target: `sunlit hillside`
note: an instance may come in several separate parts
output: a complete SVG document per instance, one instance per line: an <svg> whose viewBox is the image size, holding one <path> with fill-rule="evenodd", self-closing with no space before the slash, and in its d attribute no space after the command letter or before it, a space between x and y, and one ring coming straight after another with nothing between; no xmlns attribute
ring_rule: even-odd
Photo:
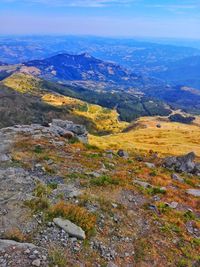
<svg viewBox="0 0 200 267"><path fill-rule="evenodd" d="M124 133L120 133L112 135L100 137L94 136L90 136L90 140L91 144L99 146L103 148L110 149L117 149L122 148L128 150L140 149L148 151L151 150L158 152L162 154L171 154L178 155L193 151L200 157L200 123L200 118L198 117L193 125L189 125L185 124L170 122L166 119L160 119L157 117L144 117L137 120L137 123L134 124L132 128L130 127L129 131Z"/></svg>
<svg viewBox="0 0 200 267"><path fill-rule="evenodd" d="M30 93L34 95L42 94L41 93L41 84L40 79L39 79L28 74L21 73L19 72L20 73L15 73L8 77L9 78L4 79L2 83L6 86L15 90L21 93Z"/></svg>
<svg viewBox="0 0 200 267"><path fill-rule="evenodd" d="M86 102L77 99L59 95L51 94L45 94L42 98L43 101L51 105L58 107L62 107L66 106L70 108L71 112L75 115L83 116L84 117L91 120L95 125L98 132L107 133L112 132L110 133L115 133L120 132L126 127L128 126L128 123L119 121L118 118L119 115L116 110L107 109L97 105L89 104Z"/></svg>
<svg viewBox="0 0 200 267"><path fill-rule="evenodd" d="M12 75L2 81L2 84L20 93L29 95L29 97L33 96L36 97L44 103L55 108L55 107L59 109L62 114L66 113L70 114L75 117L84 118L84 121L89 121L93 127L90 127L92 132L100 135L112 133L119 133L129 125L125 122L120 122L118 119L119 115L115 109L110 109L102 107L98 105L90 104L84 101L78 99L65 96L58 94L54 92L49 92L49 88L46 88L42 80L31 75L19 72Z"/></svg>

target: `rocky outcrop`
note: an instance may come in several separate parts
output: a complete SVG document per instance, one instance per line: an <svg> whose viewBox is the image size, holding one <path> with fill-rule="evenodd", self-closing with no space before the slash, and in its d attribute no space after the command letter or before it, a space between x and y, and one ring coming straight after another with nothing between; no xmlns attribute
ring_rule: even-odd
<svg viewBox="0 0 200 267"><path fill-rule="evenodd" d="M72 137L74 136L76 137L81 141L84 143L87 143L88 141L87 134L88 134L86 129L85 126L77 124L75 124L71 121L65 121L54 119L50 125L50 129L54 131L60 135L63 136L70 136L71 132L72 134L71 138Z"/></svg>
<svg viewBox="0 0 200 267"><path fill-rule="evenodd" d="M48 138L55 137L59 137L61 136L67 139L70 139L74 137L80 140L81 142L86 143L88 142L88 136L87 138L88 133L85 127L81 125L77 124L75 124L71 121L53 120L51 124L49 125L43 126L38 124L24 125L17 125L10 127L0 129L0 163L5 162L10 160L9 151L14 141L16 136L19 134L26 135L30 135L32 139L33 138L50 137Z"/></svg>
<svg viewBox="0 0 200 267"><path fill-rule="evenodd" d="M1 239L3 240L0 239L0 251L4 250L9 247L14 246L19 248L28 249L28 248L31 249L35 248L35 245L30 243L22 243L11 240L7 240L3 239L5 240Z"/></svg>
<svg viewBox="0 0 200 267"><path fill-rule="evenodd" d="M164 160L163 166L169 169L179 172L192 173L190 174L200 175L200 164L194 162L196 156L194 152L191 152L186 155L175 157L169 157Z"/></svg>

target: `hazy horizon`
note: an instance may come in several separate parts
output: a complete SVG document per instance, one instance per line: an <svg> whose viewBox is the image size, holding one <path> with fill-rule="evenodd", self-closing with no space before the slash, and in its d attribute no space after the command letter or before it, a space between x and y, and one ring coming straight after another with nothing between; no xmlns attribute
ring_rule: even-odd
<svg viewBox="0 0 200 267"><path fill-rule="evenodd" d="M148 0L70 0L66 1L62 0L54 0L50 3L46 0L1 0L0 7L0 25L4 25L0 29L0 34L7 35L62 35L90 35L107 37L146 38L169 38L200 39L200 5L199 1L195 0L190 1L186 0L168 0L163 3L157 0L152 0L150 4Z"/></svg>

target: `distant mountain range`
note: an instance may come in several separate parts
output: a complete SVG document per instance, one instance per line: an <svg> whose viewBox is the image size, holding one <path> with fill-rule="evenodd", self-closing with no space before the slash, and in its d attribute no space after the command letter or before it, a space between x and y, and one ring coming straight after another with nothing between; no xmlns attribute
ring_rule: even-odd
<svg viewBox="0 0 200 267"><path fill-rule="evenodd" d="M38 95L38 89L43 92L43 90L56 92L67 96L74 97L92 103L101 105L101 106L113 109L116 108L122 120L130 121L140 116L161 115L169 115L172 108L181 108L187 111L195 113L200 113L200 92L187 86L179 85L171 85L161 79L161 72L159 77L155 78L136 74L129 70L117 64L97 59L87 53L76 55L72 55L64 53L53 56L46 59L38 60L34 60L15 65L4 65L0 66L0 77L1 83L5 86L33 96ZM195 67L197 62L193 60Z"/></svg>
<svg viewBox="0 0 200 267"><path fill-rule="evenodd" d="M65 83L71 81L85 81L90 82L105 83L110 84L111 87L114 83L117 86L131 86L138 85L139 77L135 75L126 69L118 65L113 63L107 62L97 59L86 53L78 55L61 54L42 60L36 60L23 63L23 66L21 67L21 71L36 75L37 76L44 79L59 82Z"/></svg>

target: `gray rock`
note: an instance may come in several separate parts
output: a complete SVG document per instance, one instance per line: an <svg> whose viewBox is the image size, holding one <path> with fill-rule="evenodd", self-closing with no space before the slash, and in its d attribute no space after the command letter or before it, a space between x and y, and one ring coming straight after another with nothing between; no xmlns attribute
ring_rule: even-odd
<svg viewBox="0 0 200 267"><path fill-rule="evenodd" d="M32 262L32 266L40 267L41 263L40 259L37 259Z"/></svg>
<svg viewBox="0 0 200 267"><path fill-rule="evenodd" d="M69 234L69 236L78 238L78 239L82 240L86 238L85 232L82 229L82 228L76 225L70 221L69 220L65 220L60 218L54 218L53 222L59 227Z"/></svg>
<svg viewBox="0 0 200 267"><path fill-rule="evenodd" d="M84 125L75 124L71 121L66 121L54 119L50 125L50 129L51 128L58 131L59 135L64 136L70 135L69 134L69 133L73 133L80 141L84 143L88 143L88 136L87 138L88 133ZM67 133L68 131L68 134Z"/></svg>
<svg viewBox="0 0 200 267"><path fill-rule="evenodd" d="M146 182L138 180L136 180L133 182L145 188L149 188L153 186L152 185Z"/></svg>
<svg viewBox="0 0 200 267"><path fill-rule="evenodd" d="M177 174L173 173L171 176L172 179L180 182L184 182L184 179L182 178Z"/></svg>
<svg viewBox="0 0 200 267"><path fill-rule="evenodd" d="M188 153L187 155L175 157L169 157L164 160L163 166L170 169L180 172L190 173L194 173L196 165L194 161L195 157L195 156L194 152L190 152L192 153Z"/></svg>
<svg viewBox="0 0 200 267"><path fill-rule="evenodd" d="M178 203L176 202L170 202L172 203L168 204L169 207L173 209L176 209L178 205Z"/></svg>
<svg viewBox="0 0 200 267"><path fill-rule="evenodd" d="M197 197L200 197L200 189L190 189L186 190L187 194Z"/></svg>
<svg viewBox="0 0 200 267"><path fill-rule="evenodd" d="M0 154L0 162L5 162L10 161L10 157L8 155L4 154Z"/></svg>
<svg viewBox="0 0 200 267"><path fill-rule="evenodd" d="M124 151L125 150L120 149L117 153L119 157L128 158L129 156L128 152Z"/></svg>
<svg viewBox="0 0 200 267"><path fill-rule="evenodd" d="M147 162L145 162L145 165L149 168L154 169L152 168L156 168L155 164Z"/></svg>
<svg viewBox="0 0 200 267"><path fill-rule="evenodd" d="M36 246L30 243L21 243L11 240L4 240L0 239L0 252L5 250L6 248L11 247L11 246L20 248L25 249L29 248L30 249L36 248L34 247Z"/></svg>

